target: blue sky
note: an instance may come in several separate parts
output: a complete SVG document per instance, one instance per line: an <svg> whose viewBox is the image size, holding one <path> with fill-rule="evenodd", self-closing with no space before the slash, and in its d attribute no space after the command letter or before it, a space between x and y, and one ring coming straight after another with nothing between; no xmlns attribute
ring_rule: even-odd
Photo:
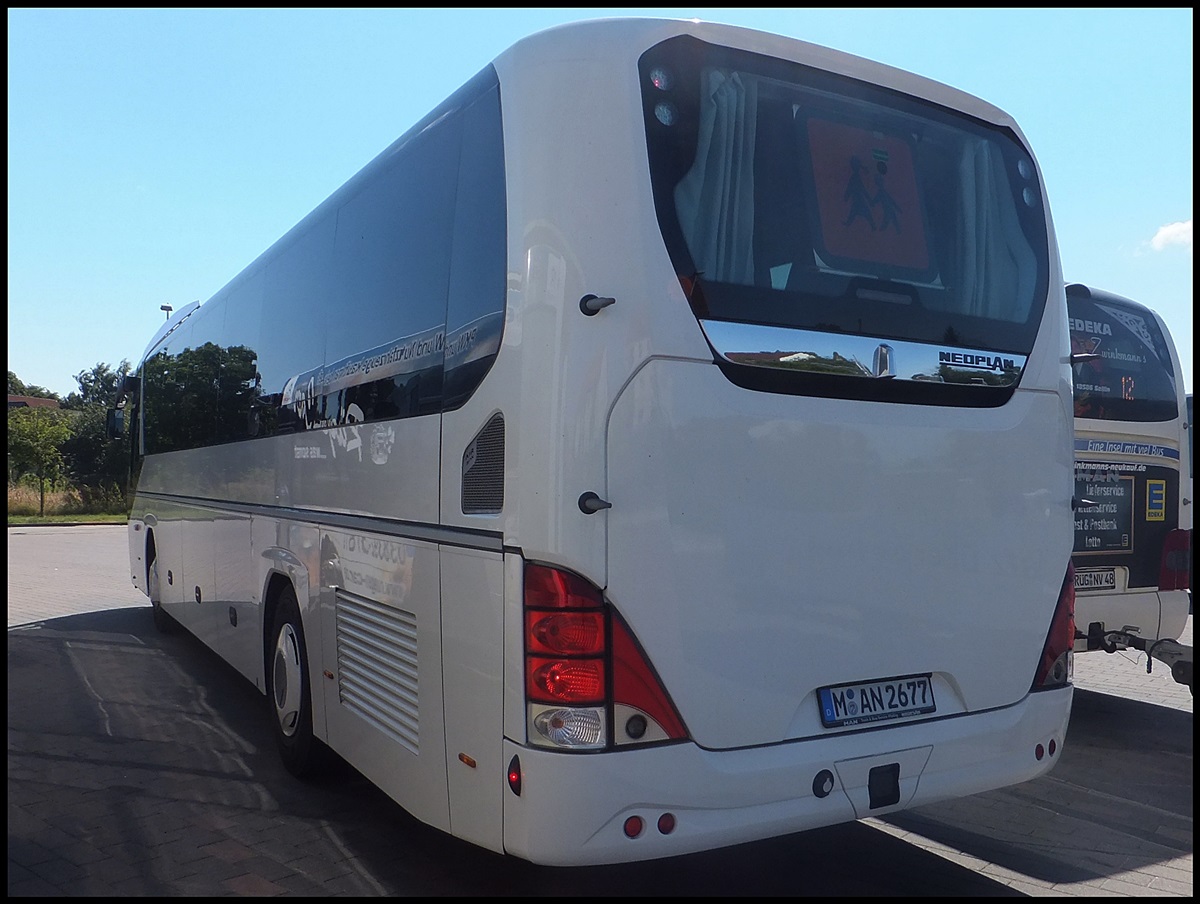
<svg viewBox="0 0 1200 904"><path fill-rule="evenodd" d="M699 18L771 31L866 56L959 87L1005 109L1020 123L1044 171L1066 276L1142 301L1162 312L1180 350L1188 389L1192 386L1193 13L1192 9L767 9L745 8L133 10L129 9L8 9L8 366L21 380L65 395L77 389L73 375L97 364L136 360L164 318L160 305L205 300L438 102L520 37L566 21L623 15Z"/></svg>

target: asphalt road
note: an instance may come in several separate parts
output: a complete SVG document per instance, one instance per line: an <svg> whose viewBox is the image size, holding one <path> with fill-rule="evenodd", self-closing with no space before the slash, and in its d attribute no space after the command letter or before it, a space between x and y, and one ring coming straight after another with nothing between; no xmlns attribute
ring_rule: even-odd
<svg viewBox="0 0 1200 904"><path fill-rule="evenodd" d="M476 849L415 821L347 766L319 785L299 784L279 765L270 733L265 701L252 686L186 634L156 633L146 601L129 583L123 526L9 528L8 740L9 896L558 895L623 896L1002 896L1192 896L1192 697L1158 662L1148 675L1144 655L1095 653L1077 657L1075 703L1060 761L1049 775L1017 786L894 815L671 860L578 869L544 868Z"/></svg>

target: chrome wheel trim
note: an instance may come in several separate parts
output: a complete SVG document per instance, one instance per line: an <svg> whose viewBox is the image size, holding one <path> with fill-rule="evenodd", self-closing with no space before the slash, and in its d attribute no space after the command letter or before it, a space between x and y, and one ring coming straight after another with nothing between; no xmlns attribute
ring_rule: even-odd
<svg viewBox="0 0 1200 904"><path fill-rule="evenodd" d="M280 729L285 736L292 737L299 726L301 706L302 674L299 639L292 623L285 623L277 637L273 661L273 699L277 721Z"/></svg>

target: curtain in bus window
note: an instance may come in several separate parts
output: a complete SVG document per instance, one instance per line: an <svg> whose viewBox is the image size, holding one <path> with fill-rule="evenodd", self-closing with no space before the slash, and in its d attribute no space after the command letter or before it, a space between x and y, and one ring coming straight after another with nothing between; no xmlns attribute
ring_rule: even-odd
<svg viewBox="0 0 1200 904"><path fill-rule="evenodd" d="M989 142L966 142L960 172L963 202L962 207L961 249L963 284L961 293L947 293L946 299L966 314L1013 322L1022 322L1027 318L1034 295L1034 282L1037 272L1037 261L1017 220L1014 205L1022 202L1013 194L1001 156Z"/></svg>
<svg viewBox="0 0 1200 904"><path fill-rule="evenodd" d="M753 168L755 137L754 126L757 120L757 84L738 74L711 70L705 75L695 164L675 188L675 200L679 221L697 270L711 280L749 285L754 281L752 243L754 227L754 185Z"/></svg>

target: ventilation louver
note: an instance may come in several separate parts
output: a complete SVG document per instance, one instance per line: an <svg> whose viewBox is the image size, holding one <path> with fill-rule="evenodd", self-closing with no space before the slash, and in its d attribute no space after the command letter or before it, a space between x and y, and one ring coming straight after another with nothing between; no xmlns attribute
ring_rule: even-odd
<svg viewBox="0 0 1200 904"><path fill-rule="evenodd" d="M464 452L462 463L462 510L464 514L496 514L502 510L504 499L504 420L502 414L496 413L474 438Z"/></svg>

